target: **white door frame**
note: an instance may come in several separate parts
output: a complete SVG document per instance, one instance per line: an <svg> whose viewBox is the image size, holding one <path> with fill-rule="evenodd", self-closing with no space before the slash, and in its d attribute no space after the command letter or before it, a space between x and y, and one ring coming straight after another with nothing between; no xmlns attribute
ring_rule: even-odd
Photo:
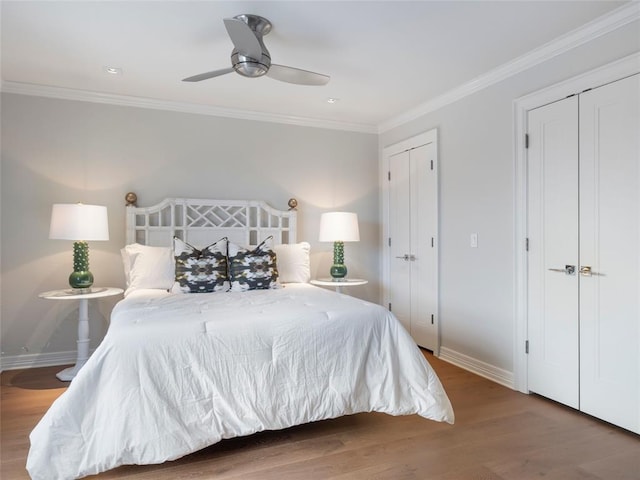
<svg viewBox="0 0 640 480"><path fill-rule="evenodd" d="M432 129L399 142L383 148L380 171L381 203L381 213L382 235L381 241L382 249L382 299L385 306L389 304L389 291L390 273L389 264L390 260L388 244L389 232L389 190L388 173L390 168L389 163L389 158L398 153L430 143L435 145L434 173L438 179L438 156L439 156L437 139L438 135L437 129ZM439 309L439 215L436 224L435 238L436 258L436 275L438 287L438 292L435 305L436 347L433 352L435 356L439 356L440 346ZM439 190L439 180L436 181L436 189ZM439 204L439 191L436 191L436 195Z"/></svg>
<svg viewBox="0 0 640 480"><path fill-rule="evenodd" d="M514 101L514 223L514 250L515 254L514 271L514 316L515 320L513 357L514 373L513 388L528 394L527 357L526 351L527 331L527 254L526 250L527 230L527 151L525 145L525 135L527 131L527 111L581 92L588 89L604 85L640 72L640 51L621 59L520 98Z"/></svg>

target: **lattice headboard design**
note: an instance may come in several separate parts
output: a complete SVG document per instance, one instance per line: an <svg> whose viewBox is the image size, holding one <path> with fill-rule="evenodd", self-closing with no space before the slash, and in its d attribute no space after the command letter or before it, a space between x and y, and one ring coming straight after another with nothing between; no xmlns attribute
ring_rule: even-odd
<svg viewBox="0 0 640 480"><path fill-rule="evenodd" d="M174 198L168 198L156 205L149 207L127 206L126 219L126 244L137 243L154 246L172 246L174 235L195 246L206 246L223 237L228 237L229 241L242 245L257 245L263 240L272 235L276 244L296 242L296 210L282 211L276 210L262 201L240 201Z"/></svg>

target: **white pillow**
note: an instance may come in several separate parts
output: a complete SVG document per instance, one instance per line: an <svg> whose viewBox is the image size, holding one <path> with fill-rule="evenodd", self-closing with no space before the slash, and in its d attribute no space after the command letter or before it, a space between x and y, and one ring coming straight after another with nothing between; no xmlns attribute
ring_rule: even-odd
<svg viewBox="0 0 640 480"><path fill-rule="evenodd" d="M168 290L173 285L175 276L175 270L173 253L173 249L168 247L157 247L141 245L136 243L128 245L121 250L127 284L127 289L124 294L126 296L131 292L137 289L159 289Z"/></svg>
<svg viewBox="0 0 640 480"><path fill-rule="evenodd" d="M306 242L302 242L297 244L285 244L275 245L273 248L277 256L277 265L279 276L279 282L284 283L308 283L310 279L310 244Z"/></svg>

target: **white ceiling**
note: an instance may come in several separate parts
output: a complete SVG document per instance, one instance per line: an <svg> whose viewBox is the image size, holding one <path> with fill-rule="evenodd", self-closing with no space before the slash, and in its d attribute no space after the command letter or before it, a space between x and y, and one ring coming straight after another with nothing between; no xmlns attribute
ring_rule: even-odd
<svg viewBox="0 0 640 480"><path fill-rule="evenodd" d="M1 72L3 81L42 85L212 107L375 127L509 62L618 7L626 2L600 1L297 1L68 1L1 1ZM231 44L222 19L243 13L259 14L273 22L273 31L264 38L273 62L331 75L331 80L327 86L313 87L287 84L265 77L249 80L234 73L197 83L180 82L185 77L230 65ZM104 66L120 67L124 73L118 77L104 72ZM328 97L340 99L335 105L326 102Z"/></svg>

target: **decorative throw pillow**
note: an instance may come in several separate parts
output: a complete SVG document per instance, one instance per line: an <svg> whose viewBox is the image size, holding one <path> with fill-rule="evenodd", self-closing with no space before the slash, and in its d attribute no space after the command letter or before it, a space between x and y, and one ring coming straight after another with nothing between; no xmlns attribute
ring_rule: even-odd
<svg viewBox="0 0 640 480"><path fill-rule="evenodd" d="M295 244L280 244L273 247L277 257L277 265L280 283L308 283L310 280L310 244L306 242L302 242Z"/></svg>
<svg viewBox="0 0 640 480"><path fill-rule="evenodd" d="M258 289L263 289L278 288L278 272L276 255L272 247L272 237L270 236L256 247L250 250L230 243L228 251L229 259L229 277L231 284L231 291L244 291Z"/></svg>
<svg viewBox="0 0 640 480"><path fill-rule="evenodd" d="M227 267L227 237L223 238L212 244L200 250L174 236L175 278L175 282L172 289L172 293L199 293L222 292L229 290Z"/></svg>

